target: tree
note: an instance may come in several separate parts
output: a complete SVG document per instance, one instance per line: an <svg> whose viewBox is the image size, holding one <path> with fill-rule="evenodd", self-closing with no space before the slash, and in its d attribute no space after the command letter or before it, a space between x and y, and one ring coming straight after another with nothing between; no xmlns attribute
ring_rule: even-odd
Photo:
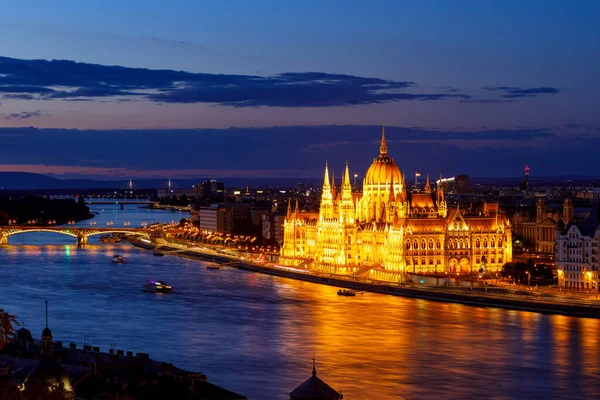
<svg viewBox="0 0 600 400"><path fill-rule="evenodd" d="M15 332L14 327L19 325L15 315L10 314L6 312L2 309L0 309L0 350L10 342L15 336Z"/></svg>

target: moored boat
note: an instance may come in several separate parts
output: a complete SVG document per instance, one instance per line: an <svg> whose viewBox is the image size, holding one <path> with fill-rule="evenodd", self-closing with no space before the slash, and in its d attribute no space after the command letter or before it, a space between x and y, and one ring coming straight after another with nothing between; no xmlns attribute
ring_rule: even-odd
<svg viewBox="0 0 600 400"><path fill-rule="evenodd" d="M337 295L344 296L355 296L356 294L354 291L345 289L340 289L339 291L338 289Z"/></svg>
<svg viewBox="0 0 600 400"><path fill-rule="evenodd" d="M114 255L112 258L112 262L115 263L122 263L124 262L124 258L120 255Z"/></svg>
<svg viewBox="0 0 600 400"><path fill-rule="evenodd" d="M216 270L220 269L221 267L219 265L215 264L209 264L208 266L207 264L207 269Z"/></svg>

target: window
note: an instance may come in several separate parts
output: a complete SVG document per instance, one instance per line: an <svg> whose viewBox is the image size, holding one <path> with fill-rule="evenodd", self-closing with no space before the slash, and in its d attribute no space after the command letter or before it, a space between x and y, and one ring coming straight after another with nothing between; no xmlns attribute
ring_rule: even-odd
<svg viewBox="0 0 600 400"><path fill-rule="evenodd" d="M480 248L480 240L478 237L476 240L476 248Z"/></svg>

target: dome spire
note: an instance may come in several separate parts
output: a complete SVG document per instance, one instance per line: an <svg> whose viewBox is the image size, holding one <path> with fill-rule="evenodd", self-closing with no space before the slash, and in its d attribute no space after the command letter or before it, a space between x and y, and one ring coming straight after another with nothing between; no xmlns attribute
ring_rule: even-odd
<svg viewBox="0 0 600 400"><path fill-rule="evenodd" d="M385 137L384 124L382 124L382 136L380 148L380 156L383 156L387 155L387 146Z"/></svg>

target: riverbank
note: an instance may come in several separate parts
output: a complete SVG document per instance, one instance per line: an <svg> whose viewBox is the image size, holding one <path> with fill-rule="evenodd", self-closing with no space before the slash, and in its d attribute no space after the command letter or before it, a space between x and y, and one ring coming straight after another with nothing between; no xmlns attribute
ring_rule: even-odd
<svg viewBox="0 0 600 400"><path fill-rule="evenodd" d="M575 301L567 298L561 299L551 298L537 299L516 294L496 293L491 293L484 288L449 288L442 286L429 286L403 287L392 284L365 282L358 281L339 276L327 276L307 271L296 270L286 267L280 267L251 263L223 253L206 251L202 252L199 248L189 249L174 243L157 244L139 243L132 243L137 246L152 250L159 250L168 255L171 251L175 255L202 261L213 261L219 263L229 263L237 261L232 267L248 271L332 286L361 291L435 301L449 302L482 307L494 307L513 310L565 315L592 318L600 318L600 303L592 302Z"/></svg>

